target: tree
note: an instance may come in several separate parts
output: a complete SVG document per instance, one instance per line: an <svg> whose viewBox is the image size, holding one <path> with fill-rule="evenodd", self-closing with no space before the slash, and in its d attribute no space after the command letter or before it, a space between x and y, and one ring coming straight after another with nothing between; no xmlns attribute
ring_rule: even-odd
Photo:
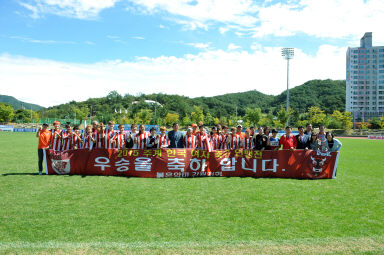
<svg viewBox="0 0 384 255"><path fill-rule="evenodd" d="M187 126L191 125L192 122L188 114L186 113L187 114L183 117L182 121L182 125Z"/></svg>
<svg viewBox="0 0 384 255"><path fill-rule="evenodd" d="M177 122L179 119L179 115L175 113L168 113L165 118L165 120L164 118L166 124L171 125L175 122Z"/></svg>
<svg viewBox="0 0 384 255"><path fill-rule="evenodd" d="M318 126L324 122L326 115L318 106L311 106L313 107L309 107L308 110L309 122L312 123L313 126Z"/></svg>
<svg viewBox="0 0 384 255"><path fill-rule="evenodd" d="M344 130L348 130L352 128L353 124L352 119L353 119L352 114L351 112L345 112L341 113L340 111L336 110L335 110L331 116L336 119L340 122L342 127Z"/></svg>
<svg viewBox="0 0 384 255"><path fill-rule="evenodd" d="M204 122L204 115L202 107L200 107L195 105L193 106L194 110L191 114L191 118L192 122L198 123L200 122Z"/></svg>
<svg viewBox="0 0 384 255"><path fill-rule="evenodd" d="M379 124L382 130L383 128L384 130L384 116L383 116L379 118L381 119L380 120Z"/></svg>
<svg viewBox="0 0 384 255"><path fill-rule="evenodd" d="M6 103L0 103L0 122L9 122L13 119L14 115L14 110L12 106Z"/></svg>
<svg viewBox="0 0 384 255"><path fill-rule="evenodd" d="M277 116L277 118L279 122L279 127L284 127L286 124L289 117L289 116L293 114L293 110L290 108L288 108L288 113L284 107L280 107L282 108L278 111Z"/></svg>
<svg viewBox="0 0 384 255"><path fill-rule="evenodd" d="M208 112L205 117L205 124L208 125L213 125L215 121L214 117Z"/></svg>
<svg viewBox="0 0 384 255"><path fill-rule="evenodd" d="M261 117L262 117L261 110L260 108L256 108L252 109L250 108L246 108L244 119L249 123L252 125L257 126L259 125Z"/></svg>
<svg viewBox="0 0 384 255"><path fill-rule="evenodd" d="M88 107L84 106L80 107L78 106L74 106L73 105L72 110L76 115L76 118L80 120L80 123L88 116L90 112Z"/></svg>
<svg viewBox="0 0 384 255"><path fill-rule="evenodd" d="M137 114L138 118L142 121L139 123L145 124L149 124L152 118L153 118L153 114L152 110L148 109L141 109Z"/></svg>

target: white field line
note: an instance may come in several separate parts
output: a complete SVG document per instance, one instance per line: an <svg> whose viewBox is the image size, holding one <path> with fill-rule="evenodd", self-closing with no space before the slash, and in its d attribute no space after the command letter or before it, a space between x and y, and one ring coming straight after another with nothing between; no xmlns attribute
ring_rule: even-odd
<svg viewBox="0 0 384 255"><path fill-rule="evenodd" d="M276 241L261 240L257 241L230 241L226 242L224 241L210 242L206 241L198 242L185 242L181 241L159 242L80 242L58 242L54 241L42 242L26 242L22 241L10 242L0 242L0 250L9 249L67 249L90 248L116 248L125 249L129 248L133 249L152 248L173 248L184 247L195 248L233 246L257 246L261 247L268 246L291 245L305 244L309 245L320 244L331 244L357 242L374 242L384 243L384 236L371 236L367 237L356 237L334 238L319 238L295 239Z"/></svg>

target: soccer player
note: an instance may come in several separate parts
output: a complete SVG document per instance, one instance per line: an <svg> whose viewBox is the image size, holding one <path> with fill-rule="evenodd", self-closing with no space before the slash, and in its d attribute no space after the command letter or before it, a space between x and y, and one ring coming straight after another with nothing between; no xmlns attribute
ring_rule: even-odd
<svg viewBox="0 0 384 255"><path fill-rule="evenodd" d="M96 141L94 138L94 133L92 131L92 126L88 125L86 128L86 129L83 141L83 148L87 149L92 150L93 146Z"/></svg>
<svg viewBox="0 0 384 255"><path fill-rule="evenodd" d="M197 124L195 123L193 123L192 126L192 134L196 136L196 135L198 132L197 128Z"/></svg>
<svg viewBox="0 0 384 255"><path fill-rule="evenodd" d="M83 135L79 132L79 128L80 127L76 126L73 128L72 141L72 149L74 149L74 150L82 148L83 140Z"/></svg>
<svg viewBox="0 0 384 255"><path fill-rule="evenodd" d="M60 151L62 146L61 144L62 140L62 135L63 133L61 129L60 128L60 122L58 121L54 121L53 123L54 127L55 128L51 130L52 135L51 139L51 143L50 148L51 148L56 151Z"/></svg>
<svg viewBox="0 0 384 255"><path fill-rule="evenodd" d="M286 129L286 134L280 137L280 143L283 147L283 149L295 150L297 146L297 141L295 136L291 134L292 130L293 129L289 126L287 126Z"/></svg>
<svg viewBox="0 0 384 255"><path fill-rule="evenodd" d="M111 138L112 140L115 136L116 132L114 130L114 124L116 124L112 121L109 121L108 124L108 128L104 133L104 143L105 149L111 149L115 148L115 144L113 142L112 144Z"/></svg>
<svg viewBox="0 0 384 255"><path fill-rule="evenodd" d="M221 142L220 149L224 150L229 149L230 149L229 143L229 139L228 128L227 126L223 126L223 131L221 135Z"/></svg>
<svg viewBox="0 0 384 255"><path fill-rule="evenodd" d="M299 133L300 134L296 135L297 145L296 149L303 149L308 150L310 147L310 136L305 134L304 133L304 128L303 126L299 126L298 129Z"/></svg>
<svg viewBox="0 0 384 255"><path fill-rule="evenodd" d="M242 138L242 143L241 147L248 150L254 148L253 141L253 137L250 136L250 130L248 129L245 130L245 135L243 139Z"/></svg>
<svg viewBox="0 0 384 255"><path fill-rule="evenodd" d="M153 126L150 130L150 134L147 140L147 148L149 149L153 149L157 148L157 141L156 130Z"/></svg>
<svg viewBox="0 0 384 255"><path fill-rule="evenodd" d="M254 135L254 150L265 150L267 149L268 137L264 134L263 133L263 129L264 128L260 127L258 129L258 133L255 137Z"/></svg>
<svg viewBox="0 0 384 255"><path fill-rule="evenodd" d="M96 127L96 132L94 134L95 143L94 144L94 148L105 148L104 141L106 140L104 139L105 133L105 127L103 123L99 123Z"/></svg>
<svg viewBox="0 0 384 255"><path fill-rule="evenodd" d="M184 148L195 149L196 147L196 138L194 134L193 136L193 129L188 127L187 132L183 139L184 147Z"/></svg>
<svg viewBox="0 0 384 255"><path fill-rule="evenodd" d="M170 145L170 141L167 135L166 134L166 127L162 126L161 128L160 126L160 135L157 136L156 140L157 148L166 148Z"/></svg>
<svg viewBox="0 0 384 255"><path fill-rule="evenodd" d="M272 135L269 139L268 143L270 151L271 150L279 150L280 148L280 140L277 136L278 133L276 129L272 129Z"/></svg>
<svg viewBox="0 0 384 255"><path fill-rule="evenodd" d="M148 135L145 131L145 126L144 124L140 124L139 128L139 132L138 133L135 137L134 139L134 143L136 144L137 149L146 149L146 147Z"/></svg>
<svg viewBox="0 0 384 255"><path fill-rule="evenodd" d="M236 130L236 134L239 135L239 136L241 140L244 136L244 133L242 131L242 125L238 124L240 125L237 125Z"/></svg>
<svg viewBox="0 0 384 255"><path fill-rule="evenodd" d="M39 138L38 145L38 167L39 175L42 175L43 166L44 154L44 150L48 149L50 145L52 136L52 132L48 130L48 124L46 123L44 123L38 130L36 134L36 137Z"/></svg>
<svg viewBox="0 0 384 255"><path fill-rule="evenodd" d="M111 144L112 142L114 144L114 148L118 149L122 149L125 148L125 142L127 138L127 134L124 131L124 127L126 127L122 124L121 124L119 125L118 126L119 131L117 134L116 132L114 136L111 140Z"/></svg>
<svg viewBox="0 0 384 255"><path fill-rule="evenodd" d="M329 151L333 152L335 151L339 151L342 145L342 144L338 139L334 138L334 137L333 133L329 132L326 132L326 138L327 136L326 145L326 150Z"/></svg>
<svg viewBox="0 0 384 255"><path fill-rule="evenodd" d="M221 136L222 130L222 126L220 124L216 124L216 127L217 133L220 137Z"/></svg>
<svg viewBox="0 0 384 255"><path fill-rule="evenodd" d="M97 126L99 125L98 121L92 121L92 131L94 134L97 130Z"/></svg>
<svg viewBox="0 0 384 255"><path fill-rule="evenodd" d="M66 132L63 132L62 135L62 151L68 150L72 149L73 144L72 143L72 134L73 134L72 130L72 126L69 124L65 124Z"/></svg>
<svg viewBox="0 0 384 255"><path fill-rule="evenodd" d="M255 133L255 127L251 126L250 129L250 136L253 137L254 137Z"/></svg>
<svg viewBox="0 0 384 255"><path fill-rule="evenodd" d="M221 139L221 135L220 137L217 133L217 128L214 126L213 128L212 126L211 133L210 137L209 137L212 148L212 150L215 150L220 149Z"/></svg>
<svg viewBox="0 0 384 255"><path fill-rule="evenodd" d="M204 125L200 125L199 128L199 132L196 136L196 138L197 148L200 150L205 150L212 151L211 143L210 143L208 135L206 132Z"/></svg>
<svg viewBox="0 0 384 255"><path fill-rule="evenodd" d="M233 149L239 149L241 144L241 139L240 135L238 135L236 131L237 131L236 128L232 127L231 129L231 133L228 137L227 141L229 149L235 150Z"/></svg>
<svg viewBox="0 0 384 255"><path fill-rule="evenodd" d="M179 124L177 123L173 123L173 130L172 130L168 132L168 137L170 141L170 145L169 148L182 148L184 147L183 140L183 135L179 130Z"/></svg>

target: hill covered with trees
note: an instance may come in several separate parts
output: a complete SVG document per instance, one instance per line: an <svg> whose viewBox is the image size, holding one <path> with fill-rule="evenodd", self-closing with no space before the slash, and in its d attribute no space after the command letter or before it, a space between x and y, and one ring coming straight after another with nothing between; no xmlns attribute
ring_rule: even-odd
<svg viewBox="0 0 384 255"><path fill-rule="evenodd" d="M82 102L73 101L38 111L41 118L56 118L83 119L88 116L105 122L109 120L124 123L135 123L168 124L176 120L186 124L203 120L206 124L235 122L247 115L253 109L259 109L262 114L273 116L277 116L279 112L286 104L286 91L276 96L264 94L255 90L245 92L233 93L209 97L201 97L193 98L177 95L169 95L160 93L147 95L143 94L135 96L129 94L121 95L115 91L111 91L106 97L98 98L91 98ZM296 121L302 119L301 115L306 113L309 107L317 106L328 115L336 110L341 112L345 111L345 80L312 80L294 88L290 89L290 105L293 110L291 114Z"/></svg>
<svg viewBox="0 0 384 255"><path fill-rule="evenodd" d="M28 103L21 101L11 96L4 95L0 95L0 102L9 104L10 105L16 110L21 109L26 109L36 111L43 109L45 108L39 105Z"/></svg>
<svg viewBox="0 0 384 255"><path fill-rule="evenodd" d="M315 122L324 121L325 116L331 115L336 111L342 114L345 110L345 80L311 80L290 90L290 112L285 112L286 98L286 91L276 96L264 94L255 90L245 92L233 93L209 97L201 97L193 98L177 95L169 95L160 93L147 95L143 94L134 96L129 94L121 95L115 91L111 91L107 96L99 98L91 98L82 102L71 101L71 102L39 110L33 120L40 119L49 122L54 119L81 120L92 118L104 122L112 120L118 123L139 123L167 125L177 121L184 125L188 125L202 121L209 126L218 123L233 125L242 121L246 124L260 125L259 124L276 126L284 123L289 115L290 123L303 123L308 120ZM12 119L19 122L28 121L27 116L31 116L31 112L16 110Z"/></svg>

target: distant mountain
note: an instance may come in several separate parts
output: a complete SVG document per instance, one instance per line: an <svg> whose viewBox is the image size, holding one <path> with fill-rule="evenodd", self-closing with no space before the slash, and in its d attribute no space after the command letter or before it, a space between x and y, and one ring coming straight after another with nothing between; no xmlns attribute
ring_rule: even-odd
<svg viewBox="0 0 384 255"><path fill-rule="evenodd" d="M15 110L24 108L29 110L31 109L34 111L36 111L44 109L44 107L34 104L23 102L11 96L4 95L0 95L0 102L5 103L7 103L12 106Z"/></svg>
<svg viewBox="0 0 384 255"><path fill-rule="evenodd" d="M327 113L332 113L334 110L345 111L346 93L346 84L345 80L331 80L312 80L305 83L289 90L289 95L290 107L299 112L305 112L309 107L314 106L318 106ZM286 91L285 91L274 98L272 104L279 108L286 105Z"/></svg>
<svg viewBox="0 0 384 255"><path fill-rule="evenodd" d="M92 115L105 120L113 119L115 112L128 111L129 118L133 118L142 109L149 109L156 114L157 118L165 118L168 112L177 113L180 119L194 111L194 106L198 106L202 108L205 114L210 114L214 117L228 117L237 115L244 116L246 108L261 108L263 113L267 113L271 112L275 114L286 105L286 91L276 96L264 94L255 90L246 92L233 93L209 97L203 97L191 98L183 96L162 94L162 93L134 96L129 94L121 95L114 91L110 92L106 97L98 98L91 98L82 102L78 102L72 101L61 105L55 106L42 110L45 116L52 117L63 118L72 114L74 108L83 109L92 109ZM305 113L310 106L318 106L327 113L332 113L334 110L345 111L345 80L311 80L297 87L290 89L290 107L294 109L297 113ZM147 99L158 102L162 106L145 103Z"/></svg>
<svg viewBox="0 0 384 255"><path fill-rule="evenodd" d="M210 110L212 115L217 116L222 116L226 112L231 112L233 115L237 110L237 114L241 116L245 114L245 110L247 107L252 108L261 108L264 112L268 112L268 110L275 97L271 95L267 95L260 92L256 90L252 90L252 91L233 93L210 97L200 97L192 99L194 101L198 104L201 104Z"/></svg>

